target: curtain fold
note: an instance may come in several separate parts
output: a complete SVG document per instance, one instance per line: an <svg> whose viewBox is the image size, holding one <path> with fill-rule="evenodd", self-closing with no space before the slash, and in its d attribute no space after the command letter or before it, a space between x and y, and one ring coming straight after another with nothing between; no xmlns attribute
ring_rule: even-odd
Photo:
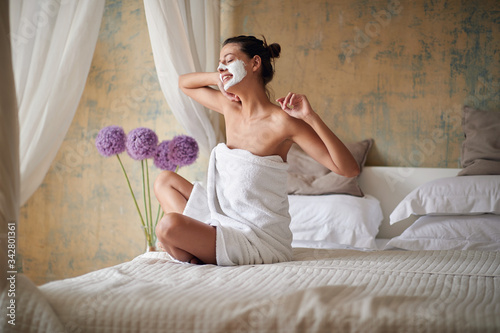
<svg viewBox="0 0 500 333"><path fill-rule="evenodd" d="M10 0L10 24L13 68L19 113L20 139L19 151L20 157L20 205L24 204L40 185L59 149L72 121L85 86L98 36L104 9L105 0L78 0L70 1L48 0Z"/></svg>
<svg viewBox="0 0 500 333"><path fill-rule="evenodd" d="M216 70L219 52L220 24L219 0L144 0L145 11L155 64L161 89L172 112L181 125L190 135L196 139L203 153L208 154L220 139L219 115L214 112L210 113L207 109L183 94L178 87L178 80L180 75L192 72L212 72Z"/></svg>
<svg viewBox="0 0 500 333"><path fill-rule="evenodd" d="M0 120L0 139L2 143L0 146L0 258L2 270L0 273L0 292L7 283L7 271L13 271L17 268L8 265L8 247L9 241L17 241L17 225L19 214L19 139L18 114L11 57L11 50L9 36L9 29L8 2L0 2ZM9 234L9 231L14 233Z"/></svg>

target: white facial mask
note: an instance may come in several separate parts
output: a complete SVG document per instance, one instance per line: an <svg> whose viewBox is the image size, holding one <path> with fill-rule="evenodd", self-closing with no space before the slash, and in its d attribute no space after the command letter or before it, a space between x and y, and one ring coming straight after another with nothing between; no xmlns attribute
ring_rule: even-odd
<svg viewBox="0 0 500 333"><path fill-rule="evenodd" d="M227 70L231 75L232 73L232 78L228 81L224 83L224 89L226 90L231 87L240 82L241 82L246 75L247 73L245 69L245 65L243 61L238 59L229 64L227 66L221 63L219 65L217 69L220 70ZM220 77L222 81L222 73Z"/></svg>

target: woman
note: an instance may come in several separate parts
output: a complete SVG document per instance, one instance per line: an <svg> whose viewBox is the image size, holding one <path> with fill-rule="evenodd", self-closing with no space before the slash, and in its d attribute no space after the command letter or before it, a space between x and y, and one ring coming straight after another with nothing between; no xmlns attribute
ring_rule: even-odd
<svg viewBox="0 0 500 333"><path fill-rule="evenodd" d="M286 156L294 141L310 156L334 172L347 177L353 177L359 175L359 166L349 151L313 110L305 95L290 93L277 100L280 106L269 101L266 86L274 76L273 60L279 57L281 49L277 43L269 44L252 36L238 36L226 40L220 53L218 73L190 73L180 77L179 86L184 93L206 107L224 115L227 141L213 149L209 167L208 197L181 176L168 171L161 174L155 182L155 193L166 215L159 223L156 232L160 246L174 258L183 262L228 265L263 263L291 260L291 239L286 188ZM190 207L203 210L204 214L187 213ZM233 156L243 159L227 168ZM246 169L232 173L231 177L226 177L234 168L239 169L241 164ZM262 187L262 198L256 191ZM221 184L231 189L226 192ZM209 86L218 86L219 90L214 89ZM254 168L265 168L254 172Z"/></svg>

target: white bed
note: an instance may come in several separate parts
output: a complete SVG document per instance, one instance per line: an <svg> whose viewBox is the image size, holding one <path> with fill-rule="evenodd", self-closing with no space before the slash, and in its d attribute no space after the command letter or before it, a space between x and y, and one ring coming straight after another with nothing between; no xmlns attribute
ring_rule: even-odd
<svg viewBox="0 0 500 333"><path fill-rule="evenodd" d="M17 328L24 332L315 332L442 332L491 332L500 331L500 251L493 249L477 251L453 250L418 251L359 249L343 244L326 248L294 248L294 261L275 264L228 267L184 264L172 260L163 252L146 253L129 262L74 278L52 282L37 288L20 276L18 282L26 292L19 294L18 304L24 304L17 314ZM433 179L462 178L468 181L475 178L455 177L458 169L429 169L374 167L365 167L359 181L364 193L380 200L383 217L379 234L386 238L398 238L405 227L395 229L389 225L389 215L405 197L411 196L417 187ZM491 212L482 216L498 218ZM411 222L403 221L395 223L402 226Z"/></svg>

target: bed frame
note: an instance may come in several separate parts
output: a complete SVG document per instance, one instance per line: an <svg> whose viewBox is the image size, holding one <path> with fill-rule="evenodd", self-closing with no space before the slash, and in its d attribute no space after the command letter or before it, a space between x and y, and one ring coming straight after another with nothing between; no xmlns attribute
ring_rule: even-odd
<svg viewBox="0 0 500 333"><path fill-rule="evenodd" d="M398 236L415 221L416 217L411 217L394 225L390 225L389 221L389 217L391 213L401 200L414 189L427 182L440 178L456 176L461 169L453 168L426 168L404 167L394 167L366 166L363 170L359 178L359 184L365 194L372 195L380 201L384 219L379 229L378 238L388 239Z"/></svg>

